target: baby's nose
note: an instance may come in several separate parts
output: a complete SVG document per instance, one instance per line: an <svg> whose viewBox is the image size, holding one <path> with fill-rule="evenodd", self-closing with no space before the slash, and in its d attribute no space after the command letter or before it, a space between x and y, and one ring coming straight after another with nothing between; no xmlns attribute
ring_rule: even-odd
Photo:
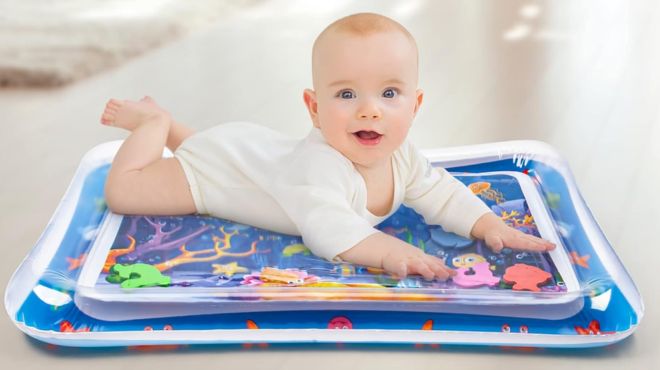
<svg viewBox="0 0 660 370"><path fill-rule="evenodd" d="M361 113L360 118L365 119L370 119L368 118L375 119L376 119L380 117L380 114L362 114Z"/></svg>
<svg viewBox="0 0 660 370"><path fill-rule="evenodd" d="M360 119L379 119L381 116L381 112L377 105L371 102L365 102L360 108L358 112L358 115Z"/></svg>

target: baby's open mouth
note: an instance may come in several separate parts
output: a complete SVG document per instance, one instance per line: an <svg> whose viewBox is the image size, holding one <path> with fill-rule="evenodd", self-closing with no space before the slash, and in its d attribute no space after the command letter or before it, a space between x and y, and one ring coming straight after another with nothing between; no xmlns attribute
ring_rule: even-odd
<svg viewBox="0 0 660 370"><path fill-rule="evenodd" d="M364 145L377 145L380 141L382 134L380 134L374 131L366 131L362 130L354 133L355 136L360 143Z"/></svg>

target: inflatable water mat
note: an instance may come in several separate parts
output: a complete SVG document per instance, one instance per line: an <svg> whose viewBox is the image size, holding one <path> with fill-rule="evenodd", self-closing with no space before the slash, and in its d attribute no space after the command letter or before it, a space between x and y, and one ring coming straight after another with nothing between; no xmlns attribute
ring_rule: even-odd
<svg viewBox="0 0 660 370"><path fill-rule="evenodd" d="M494 254L482 241L466 239L447 232L439 226L425 224L423 218L405 205L376 228L440 258L458 274L448 281L428 280L413 275L400 280L378 269L345 263L330 262L313 255L298 236L284 235L227 220L198 215L172 217L116 215L107 209L103 190L110 163L122 142L111 142L96 147L84 156L71 184L43 234L11 279L5 294L6 311L19 329L40 341L67 346L116 346L230 343L411 343L545 347L588 347L608 345L626 338L636 329L644 312L641 296L582 199L565 162L551 147L539 142L519 141L424 151L433 165L445 167L508 224L522 231L554 242L558 248L545 254L506 249Z"/></svg>

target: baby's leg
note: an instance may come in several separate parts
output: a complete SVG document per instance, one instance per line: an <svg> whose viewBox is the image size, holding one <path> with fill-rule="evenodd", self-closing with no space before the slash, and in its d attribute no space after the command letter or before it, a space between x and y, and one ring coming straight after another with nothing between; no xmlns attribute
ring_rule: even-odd
<svg viewBox="0 0 660 370"><path fill-rule="evenodd" d="M166 146L173 152L177 151L176 150L184 140L193 134L194 132L193 130L173 120L171 122L169 133L166 142Z"/></svg>
<svg viewBox="0 0 660 370"><path fill-rule="evenodd" d="M113 212L125 214L141 214L178 215L194 213L196 210L185 174L176 158L162 158L162 153L169 135L171 124L171 119L168 113L150 102L142 100L138 102L111 100L106 107L102 119L102 123L131 130L131 134L121 146L113 161L106 183L105 192L107 204Z"/></svg>
<svg viewBox="0 0 660 370"><path fill-rule="evenodd" d="M103 114L101 120L102 124L110 125L132 131L137 127L138 121L134 119L123 120L117 121L114 115L116 113L119 106L125 102L113 99L109 101ZM185 139L194 134L193 130L173 120L171 120L170 128L168 134L166 145L173 153L175 151ZM157 103L150 97L146 96L139 101L154 110L169 115L164 109L157 105ZM113 117L113 122L109 122L110 117Z"/></svg>

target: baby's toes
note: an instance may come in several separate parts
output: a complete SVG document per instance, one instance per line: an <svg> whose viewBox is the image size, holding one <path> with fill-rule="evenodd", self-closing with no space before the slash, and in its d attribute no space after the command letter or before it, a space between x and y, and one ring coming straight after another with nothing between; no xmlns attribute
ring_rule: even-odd
<svg viewBox="0 0 660 370"><path fill-rule="evenodd" d="M101 123L105 125L111 125L115 122L116 112L106 109L102 115L101 118Z"/></svg>
<svg viewBox="0 0 660 370"><path fill-rule="evenodd" d="M120 107L124 105L125 102L123 100L115 99L111 99L107 102L106 107L110 107L115 109L119 109Z"/></svg>
<svg viewBox="0 0 660 370"><path fill-rule="evenodd" d="M105 113L110 112L114 113L115 114L121 109L125 106L125 102L115 99L111 99L106 103L105 110L104 108Z"/></svg>
<svg viewBox="0 0 660 370"><path fill-rule="evenodd" d="M104 110L104 113L116 115L119 109L119 108L112 106L106 106Z"/></svg>

